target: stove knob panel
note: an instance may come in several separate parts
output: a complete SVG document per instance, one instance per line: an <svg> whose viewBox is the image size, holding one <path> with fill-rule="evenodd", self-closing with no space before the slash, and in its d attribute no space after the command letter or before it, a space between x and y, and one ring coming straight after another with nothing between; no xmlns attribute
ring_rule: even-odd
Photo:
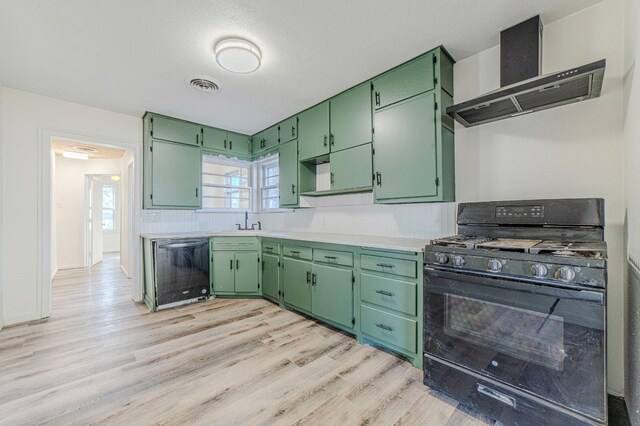
<svg viewBox="0 0 640 426"><path fill-rule="evenodd" d="M502 263L500 262L501 261L496 259L492 259L488 261L488 270L492 272L500 272L502 268Z"/></svg>
<svg viewBox="0 0 640 426"><path fill-rule="evenodd" d="M574 269L570 267L565 266L560 268L555 272L554 277L557 279L562 280L560 281L570 282L574 280L576 274Z"/></svg>
<svg viewBox="0 0 640 426"><path fill-rule="evenodd" d="M536 277L538 278L542 278L546 277L548 273L548 269L545 265L541 264L538 263L531 266L531 274Z"/></svg>
<svg viewBox="0 0 640 426"><path fill-rule="evenodd" d="M435 256L436 262L439 264L444 264L448 263L449 259L449 258L446 254L438 253Z"/></svg>
<svg viewBox="0 0 640 426"><path fill-rule="evenodd" d="M461 256L457 255L453 257L453 265L457 267L462 267L466 262L464 258Z"/></svg>

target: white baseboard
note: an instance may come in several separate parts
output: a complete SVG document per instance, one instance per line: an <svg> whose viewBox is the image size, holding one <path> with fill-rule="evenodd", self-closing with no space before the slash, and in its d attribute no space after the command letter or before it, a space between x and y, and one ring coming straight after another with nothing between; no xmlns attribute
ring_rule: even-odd
<svg viewBox="0 0 640 426"><path fill-rule="evenodd" d="M69 265L63 265L58 267L57 270L74 269L83 268L86 266L83 264L73 264Z"/></svg>
<svg viewBox="0 0 640 426"><path fill-rule="evenodd" d="M60 268L56 267L52 270L51 279L52 280L53 280L59 269Z"/></svg>
<svg viewBox="0 0 640 426"><path fill-rule="evenodd" d="M32 311L34 312L25 312L21 313L11 316L4 316L4 327L10 326L37 320L41 319L38 312Z"/></svg>

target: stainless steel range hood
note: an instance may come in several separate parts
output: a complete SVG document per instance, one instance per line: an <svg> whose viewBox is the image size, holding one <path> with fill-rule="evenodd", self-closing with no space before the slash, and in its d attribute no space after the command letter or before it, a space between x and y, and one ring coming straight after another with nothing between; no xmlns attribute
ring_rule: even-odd
<svg viewBox="0 0 640 426"><path fill-rule="evenodd" d="M542 25L538 16L537 16L501 32L501 88L482 96L446 108L446 113L466 127L474 126L585 100L600 96L606 63L605 59L559 72L540 76L541 41Z"/></svg>

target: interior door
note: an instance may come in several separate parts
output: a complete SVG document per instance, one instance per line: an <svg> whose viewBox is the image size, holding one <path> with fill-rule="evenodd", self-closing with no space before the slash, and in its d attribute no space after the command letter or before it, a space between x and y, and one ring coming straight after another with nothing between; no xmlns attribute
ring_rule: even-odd
<svg viewBox="0 0 640 426"><path fill-rule="evenodd" d="M103 198L103 181L99 178L95 176L91 177L90 200L90 209L91 247L91 265L95 265L103 260Z"/></svg>

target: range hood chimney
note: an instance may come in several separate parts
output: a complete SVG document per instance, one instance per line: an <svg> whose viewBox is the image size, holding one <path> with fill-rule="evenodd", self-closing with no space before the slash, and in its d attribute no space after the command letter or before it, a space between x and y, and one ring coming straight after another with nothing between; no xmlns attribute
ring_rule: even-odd
<svg viewBox="0 0 640 426"><path fill-rule="evenodd" d="M606 63L606 59L560 72L540 76L542 52L542 34L543 28L539 15L500 32L500 88L485 95L447 108L446 113L466 127L470 127L482 124L598 97L600 95Z"/></svg>

